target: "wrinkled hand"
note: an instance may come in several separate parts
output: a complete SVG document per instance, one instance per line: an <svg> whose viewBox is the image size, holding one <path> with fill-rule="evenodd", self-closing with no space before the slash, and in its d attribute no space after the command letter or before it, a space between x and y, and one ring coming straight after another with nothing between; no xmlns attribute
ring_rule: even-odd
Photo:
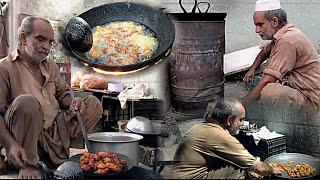
<svg viewBox="0 0 320 180"><path fill-rule="evenodd" d="M20 146L17 144L12 144L8 150L7 157L9 162L13 164L15 167L20 168L24 168L25 166L26 161L27 163L27 158L25 150Z"/></svg>
<svg viewBox="0 0 320 180"><path fill-rule="evenodd" d="M243 80L245 83L249 83L252 82L253 78L255 75L256 71L254 69L250 69L245 75L243 79Z"/></svg>
<svg viewBox="0 0 320 180"><path fill-rule="evenodd" d="M69 110L74 114L76 114L77 111L80 111L81 116L82 115L85 109L85 104L84 99L79 97L75 97L72 101L70 105L70 106Z"/></svg>
<svg viewBox="0 0 320 180"><path fill-rule="evenodd" d="M274 167L272 170L271 174L281 174L283 171L283 169L278 167Z"/></svg>

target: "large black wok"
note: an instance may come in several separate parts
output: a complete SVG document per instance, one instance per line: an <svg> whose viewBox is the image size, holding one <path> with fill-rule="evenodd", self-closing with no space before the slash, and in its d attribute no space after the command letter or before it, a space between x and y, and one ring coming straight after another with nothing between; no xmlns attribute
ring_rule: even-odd
<svg viewBox="0 0 320 180"><path fill-rule="evenodd" d="M282 172L282 174L278 175L274 175L281 178L293 179L297 179L308 178L314 177L319 175L320 167L320 159L308 155L296 153L282 153L280 154L274 155L266 159L264 162L268 164L271 162L274 162L279 163L288 166L293 167L298 164L306 163L310 165L316 169L316 172L313 174L309 176L305 177L293 178L288 175L286 171ZM294 161L293 163L289 164L288 161Z"/></svg>
<svg viewBox="0 0 320 180"><path fill-rule="evenodd" d="M140 23L144 25L154 32L156 37L159 42L159 47L157 51L152 55L150 59L143 62L128 65L118 66L110 66L103 63L103 60L93 58L88 55L84 52L80 52L71 47L71 50L74 56L75 56L81 61L91 66L107 71L130 71L142 68L155 63L159 61L163 58L169 55L170 49L174 40L175 36L175 30L174 25L171 20L166 14L159 10L146 5L134 3L124 2L118 2L116 3L111 3L102 5L91 9L79 15L79 17L85 20L89 24L90 28L100 25L104 25L107 23L115 21L132 21ZM88 35L91 33L85 33ZM81 29L82 31L85 29Z"/></svg>

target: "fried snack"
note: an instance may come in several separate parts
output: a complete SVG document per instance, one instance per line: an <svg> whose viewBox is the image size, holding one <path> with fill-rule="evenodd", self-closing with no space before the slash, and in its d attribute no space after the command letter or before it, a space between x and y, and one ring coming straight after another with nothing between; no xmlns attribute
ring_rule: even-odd
<svg viewBox="0 0 320 180"><path fill-rule="evenodd" d="M81 169L87 172L92 172L99 175L104 175L108 173L115 173L119 172L125 168L126 166L126 161L122 160L119 159L116 154L115 154L108 152L100 152L94 153L84 152L80 158L80 165Z"/></svg>
<svg viewBox="0 0 320 180"><path fill-rule="evenodd" d="M269 165L270 166L274 168L281 168L287 172L290 177L295 178L304 177L309 176L316 172L316 169L310 165L306 163L298 164L293 167L290 167L283 164L274 162L270 162ZM290 164L295 163L293 162L289 162L288 160L288 164Z"/></svg>
<svg viewBox="0 0 320 180"><path fill-rule="evenodd" d="M270 167L275 168L283 169L283 165L279 163L274 162L270 162L269 165Z"/></svg>
<svg viewBox="0 0 320 180"><path fill-rule="evenodd" d="M297 177L297 178L301 177L305 177L310 175L314 173L315 173L316 170L310 165L306 163L301 163L303 164L298 164L294 167L292 168L288 171L287 171L289 176L292 177Z"/></svg>
<svg viewBox="0 0 320 180"><path fill-rule="evenodd" d="M96 26L93 30L93 45L88 54L91 57L102 61L103 64L110 66L120 66L134 64L148 60L152 55L158 49L159 43L157 39L154 36L153 32L143 25L132 21L115 21L102 26Z"/></svg>
<svg viewBox="0 0 320 180"><path fill-rule="evenodd" d="M105 78L103 77L87 74L83 76L80 82L80 88L83 89L107 89L107 84L108 84Z"/></svg>
<svg viewBox="0 0 320 180"><path fill-rule="evenodd" d="M72 75L71 80L71 87L75 88L79 88L80 86L80 82L82 78L85 73L86 72L81 71L77 71L79 72L76 72Z"/></svg>
<svg viewBox="0 0 320 180"><path fill-rule="evenodd" d="M292 164L296 161L291 160L288 160L288 164Z"/></svg>

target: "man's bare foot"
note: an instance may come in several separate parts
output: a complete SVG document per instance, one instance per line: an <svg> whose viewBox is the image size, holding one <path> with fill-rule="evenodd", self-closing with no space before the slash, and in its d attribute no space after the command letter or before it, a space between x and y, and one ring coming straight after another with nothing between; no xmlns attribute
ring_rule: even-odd
<svg viewBox="0 0 320 180"><path fill-rule="evenodd" d="M42 178L40 172L35 168L28 166L24 168L21 168L19 171L19 177L17 178L22 179L40 179Z"/></svg>

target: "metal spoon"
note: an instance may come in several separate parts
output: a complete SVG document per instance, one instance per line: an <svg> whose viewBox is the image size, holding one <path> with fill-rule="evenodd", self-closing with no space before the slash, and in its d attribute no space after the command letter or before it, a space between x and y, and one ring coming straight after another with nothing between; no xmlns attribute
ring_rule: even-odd
<svg viewBox="0 0 320 180"><path fill-rule="evenodd" d="M66 39L69 46L73 51L76 51L84 53L90 50L93 44L93 36L92 31L90 27L86 21L80 17L74 17L72 18L71 18L66 27Z"/></svg>
<svg viewBox="0 0 320 180"><path fill-rule="evenodd" d="M78 163L76 163L72 161L66 161L58 167L56 171L54 173L54 177L57 179L83 179L83 172L81 168Z"/></svg>
<svg viewBox="0 0 320 180"><path fill-rule="evenodd" d="M82 118L79 111L76 111L77 118L80 126L80 128L82 132L83 137L86 145L89 152L91 152L91 148L88 138L83 122ZM74 99L74 93L72 89L70 88L69 92L70 91L71 98Z"/></svg>
<svg viewBox="0 0 320 180"><path fill-rule="evenodd" d="M79 164L72 161L67 161L60 165L57 169L58 170L53 170L49 169L45 163L41 161L37 164L33 165L34 164L25 163L26 166L32 167L40 172L43 179L83 179L83 172Z"/></svg>

